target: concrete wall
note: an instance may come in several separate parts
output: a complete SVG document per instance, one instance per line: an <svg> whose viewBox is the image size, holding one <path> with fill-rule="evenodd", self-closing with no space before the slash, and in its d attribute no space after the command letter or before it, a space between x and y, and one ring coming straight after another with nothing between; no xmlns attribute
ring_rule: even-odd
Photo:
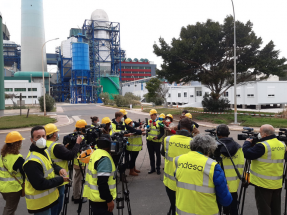
<svg viewBox="0 0 287 215"><path fill-rule="evenodd" d="M39 104L38 98L42 96L42 83L34 83L36 82L29 83L29 81L25 80L12 80L14 81L9 80L5 80L4 83L4 88L7 89L12 89L12 91L5 91L6 94L15 94L16 96L20 96L20 93L22 93L22 100L24 100L26 105L29 104ZM13 103L11 99L7 99L9 100L5 100L5 105L12 105ZM18 103L19 100L20 102L20 98L13 98L14 103ZM16 91L15 88L25 88L25 91ZM36 91L28 91L28 88L35 88L38 90ZM31 96L33 96L33 100L32 98Z"/></svg>

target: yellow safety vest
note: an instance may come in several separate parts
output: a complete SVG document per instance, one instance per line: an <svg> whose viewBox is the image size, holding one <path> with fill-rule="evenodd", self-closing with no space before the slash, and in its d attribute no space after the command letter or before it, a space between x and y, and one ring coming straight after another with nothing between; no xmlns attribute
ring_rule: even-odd
<svg viewBox="0 0 287 215"><path fill-rule="evenodd" d="M51 160L56 164L66 170L66 172L69 174L68 165L68 161L66 160L59 159L55 156L53 152L54 148L57 144L61 144L59 143L54 142L52 141L48 141L47 139L46 144L48 148L47 150L48 150ZM64 182L61 186L70 183L68 182ZM68 175L67 175L68 178L70 176Z"/></svg>
<svg viewBox="0 0 287 215"><path fill-rule="evenodd" d="M190 142L192 138L186 136L180 135L175 135L173 136L169 136L164 139L165 159L164 174L164 178L163 183L170 189L174 191L176 190L176 182L174 176L173 159L178 156L190 152Z"/></svg>
<svg viewBox="0 0 287 215"><path fill-rule="evenodd" d="M142 149L142 136L140 135L134 135L136 134L132 135L128 138L129 145L127 145L126 149L129 151L141 151Z"/></svg>
<svg viewBox="0 0 287 215"><path fill-rule="evenodd" d="M112 127L112 131L111 129L110 134L111 135L116 132L121 132L121 130L116 130L116 124L115 123L111 123ZM121 124L124 125L125 125L125 123ZM126 131L126 128L125 129Z"/></svg>
<svg viewBox="0 0 287 215"><path fill-rule="evenodd" d="M265 147L265 151L264 155L259 158L255 160L252 160L250 170L250 182L255 185L261 187L268 189L277 189L282 188L283 168L284 164L284 157L286 150L285 144L280 141L276 138L274 138L260 143Z"/></svg>
<svg viewBox="0 0 287 215"><path fill-rule="evenodd" d="M225 174L228 186L229 186L229 190L231 193L236 192L237 192L239 186L240 180L237 175L233 165L229 157L225 157L225 156L221 154ZM238 170L240 174L241 175L242 175L245 161L243 151L242 153L242 148L239 148L237 152L232 158L232 159Z"/></svg>
<svg viewBox="0 0 287 215"><path fill-rule="evenodd" d="M80 161L82 168L85 164L84 163L77 159L80 154L80 152L78 152L76 157L74 159L74 165L80 166L79 165L79 163ZM84 137L81 138L84 139Z"/></svg>
<svg viewBox="0 0 287 215"><path fill-rule="evenodd" d="M161 121L157 120L156 122L156 126L153 125L153 122L149 124L150 128L150 132L149 130L147 140L155 142L162 142L162 138L155 140L153 140L153 138L159 135L160 135L160 128L159 123L161 123Z"/></svg>
<svg viewBox="0 0 287 215"><path fill-rule="evenodd" d="M213 182L213 178L216 161L201 154L194 151L189 152L189 153L179 156L174 159L175 168L176 188L176 215L198 214L202 215L219 214L218 206L216 200L215 186Z"/></svg>
<svg viewBox="0 0 287 215"><path fill-rule="evenodd" d="M26 174L25 185L25 196L27 207L30 210L38 210L46 207L50 205L58 199L59 195L59 193L57 187L55 187L50 189L42 190L38 190L34 189L27 176ZM27 156L26 160L23 166L30 161L34 161L37 162L42 165L44 176L44 178L48 180L56 177L52 166L52 162L48 152L49 151L45 150L47 157L39 153L34 151L32 152L30 151Z"/></svg>
<svg viewBox="0 0 287 215"><path fill-rule="evenodd" d="M84 186L83 197L86 197L90 200L94 202L105 202L105 200L101 199L100 196L97 183L98 179L98 176L109 176L108 183L111 195L113 196L113 199L115 199L117 195L116 188L116 180L112 177L114 177L114 173L116 170L115 165L112 158L108 152L104 150L100 149L98 149L94 151L94 152L91 156L89 163L88 168L86 175L86 182ZM112 166L112 171L111 173L103 172L96 172L98 171L94 169L94 164L103 157L107 157L110 159Z"/></svg>
<svg viewBox="0 0 287 215"><path fill-rule="evenodd" d="M3 158L4 164L3 164L2 160L2 156L0 156L0 192L3 193L17 192L21 190L22 188L18 181L13 177L9 174L9 172L18 179L21 183L22 185L23 181L22 176L18 168L17 172L13 170L13 167L15 163L18 159L19 157L23 157L22 156L21 154L14 155L16 154L6 154L5 158L4 156ZM4 165L9 170L7 171L4 167Z"/></svg>

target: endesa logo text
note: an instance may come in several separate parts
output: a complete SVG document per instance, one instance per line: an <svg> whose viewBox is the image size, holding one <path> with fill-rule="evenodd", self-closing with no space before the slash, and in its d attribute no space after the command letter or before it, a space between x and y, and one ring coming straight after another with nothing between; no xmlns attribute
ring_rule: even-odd
<svg viewBox="0 0 287 215"><path fill-rule="evenodd" d="M178 142L179 143L175 142L169 142L169 146L175 145L173 146L178 147L186 149L190 149L189 143L188 145L186 144L182 144Z"/></svg>
<svg viewBox="0 0 287 215"><path fill-rule="evenodd" d="M203 170L203 166L199 166L195 164L191 164L187 162L185 163L179 163L179 168L192 169L193 170L202 171Z"/></svg>

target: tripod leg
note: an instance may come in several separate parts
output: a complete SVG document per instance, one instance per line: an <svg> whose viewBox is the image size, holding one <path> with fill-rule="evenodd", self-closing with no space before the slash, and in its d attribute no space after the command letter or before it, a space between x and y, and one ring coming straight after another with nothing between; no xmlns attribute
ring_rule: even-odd
<svg viewBox="0 0 287 215"><path fill-rule="evenodd" d="M86 165L84 165L84 169L82 169L82 166L80 162L79 163L79 159L78 161L81 173L83 178L82 180L81 195L79 204L78 209L77 211L78 215L80 215L82 207L83 201L83 195L82 197L83 193L83 190L85 182L85 175Z"/></svg>
<svg viewBox="0 0 287 215"><path fill-rule="evenodd" d="M67 213L67 206L69 202L69 199L70 189L72 186L72 182L70 182L72 181L73 173L73 159L71 162L70 160L68 165L69 173L69 179L71 180L67 185L66 183L65 188L64 201L63 210L61 214L64 215L68 214Z"/></svg>

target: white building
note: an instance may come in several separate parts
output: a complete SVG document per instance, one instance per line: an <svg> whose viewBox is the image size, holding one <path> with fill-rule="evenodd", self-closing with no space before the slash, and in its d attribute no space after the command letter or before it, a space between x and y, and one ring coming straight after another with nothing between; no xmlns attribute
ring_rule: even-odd
<svg viewBox="0 0 287 215"><path fill-rule="evenodd" d="M27 80L5 80L4 82L5 94L15 94L17 98L13 98L14 102L19 105L20 103L20 93L22 93L22 104L24 105L35 104L39 104L38 98L42 96L42 87L43 83L37 83L31 82L31 83ZM11 99L7 99L6 101L5 99L5 105L12 105L13 103Z"/></svg>
<svg viewBox="0 0 287 215"><path fill-rule="evenodd" d="M262 81L248 84L237 87L237 104L239 108L252 108L261 109L262 106L279 106L283 107L287 102L287 81ZM167 94L167 104L180 105L184 107L202 107L201 103L204 95L207 91L208 94L211 91L199 82L191 82L189 86L176 86L168 84L165 85L169 90ZM122 84L122 93L123 95L128 92L132 92L137 95L144 99L144 95L148 92L145 87L146 83L150 78L129 82ZM234 88L232 87L225 92L222 96L229 100L232 107L234 103Z"/></svg>

